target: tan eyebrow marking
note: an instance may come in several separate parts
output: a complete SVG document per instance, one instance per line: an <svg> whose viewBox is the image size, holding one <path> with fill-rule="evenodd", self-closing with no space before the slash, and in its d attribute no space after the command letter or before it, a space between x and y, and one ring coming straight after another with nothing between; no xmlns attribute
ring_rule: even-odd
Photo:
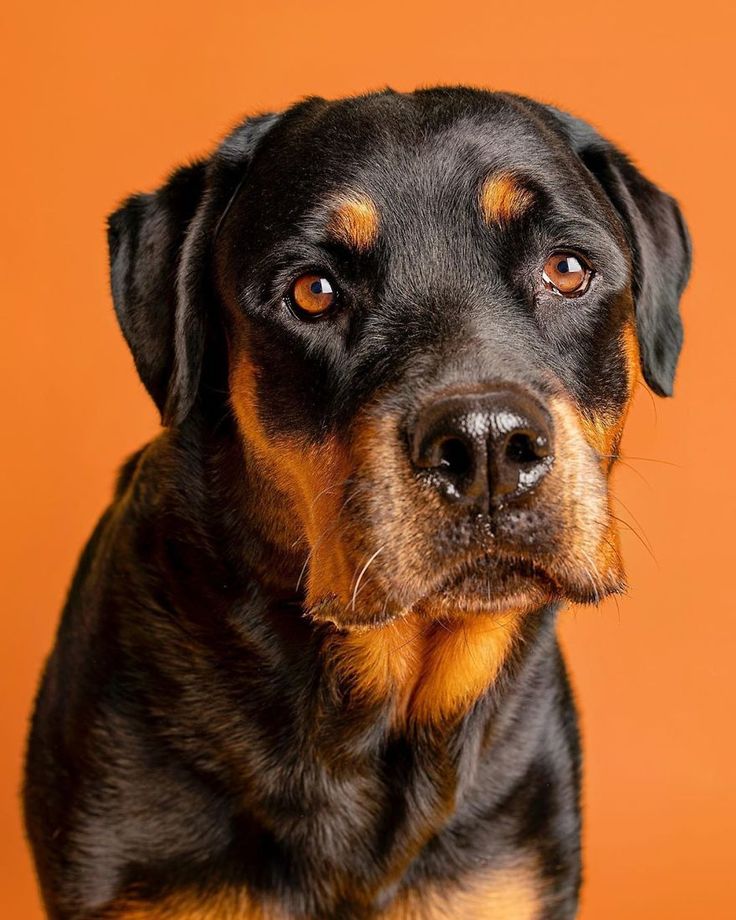
<svg viewBox="0 0 736 920"><path fill-rule="evenodd" d="M376 204L369 196L361 193L352 193L341 199L331 216L328 227L330 233L346 245L360 252L364 251L374 244L378 235L379 225L379 216Z"/></svg>
<svg viewBox="0 0 736 920"><path fill-rule="evenodd" d="M487 177L481 187L479 201L482 216L487 223L505 223L520 216L534 202L534 195L532 191L525 187L511 174L502 172Z"/></svg>

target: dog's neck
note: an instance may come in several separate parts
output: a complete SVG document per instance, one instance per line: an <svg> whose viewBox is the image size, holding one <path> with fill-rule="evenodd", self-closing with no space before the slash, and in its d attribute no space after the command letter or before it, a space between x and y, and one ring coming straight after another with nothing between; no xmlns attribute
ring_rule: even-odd
<svg viewBox="0 0 736 920"><path fill-rule="evenodd" d="M465 614L436 620L412 612L389 624L361 631L335 631L325 642L325 658L336 679L345 686L350 697L359 703L384 703L390 707L392 726L398 727L412 723L420 725L450 725L461 719L497 680L516 644L522 642L522 622L513 614L494 616Z"/></svg>

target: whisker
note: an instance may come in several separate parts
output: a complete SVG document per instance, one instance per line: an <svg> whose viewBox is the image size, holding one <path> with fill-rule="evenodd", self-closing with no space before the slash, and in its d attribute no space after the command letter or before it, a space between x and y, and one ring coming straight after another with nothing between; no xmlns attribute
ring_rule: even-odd
<svg viewBox="0 0 736 920"><path fill-rule="evenodd" d="M471 649L471 645L468 637L467 626L465 619L461 620L461 627L466 651L470 659L474 660L475 656Z"/></svg>
<svg viewBox="0 0 736 920"><path fill-rule="evenodd" d="M608 455L599 455L604 459L612 459L624 462L625 461L648 462L666 465L679 469L683 469L682 465L672 461L659 458L642 457L638 456L633 456L626 454L610 454Z"/></svg>
<svg viewBox="0 0 736 920"><path fill-rule="evenodd" d="M387 544L384 544L372 554L361 570L359 575L358 575L352 595L351 606L354 613L355 611L355 602L361 582L366 572L370 565L385 548Z"/></svg>
<svg viewBox="0 0 736 920"><path fill-rule="evenodd" d="M340 525L340 515L345 508L358 494L357 490L350 491L345 500L339 509L331 526L327 527L319 536L312 547L308 550L307 555L296 585L296 589L298 592L309 563L315 552L327 538L333 535ZM299 541L307 539L306 535L304 535L292 544L293 549Z"/></svg>
<svg viewBox="0 0 736 920"><path fill-rule="evenodd" d="M304 563L302 567L296 584L295 590L298 594L303 579L312 556L311 548L307 553Z"/></svg>
<svg viewBox="0 0 736 920"><path fill-rule="evenodd" d="M600 538L612 551L617 552L617 547L605 534L601 534ZM601 529L601 530L605 530L609 522L604 522L597 519L593 519L593 523L597 524ZM621 521L624 525L628 526L625 521ZM617 517L616 520L620 520Z"/></svg>
<svg viewBox="0 0 736 920"><path fill-rule="evenodd" d="M641 471L624 459L619 458L618 463L625 467L639 477L639 478L647 487L651 489L651 485L648 479L644 475Z"/></svg>
<svg viewBox="0 0 736 920"><path fill-rule="evenodd" d="M618 596L617 598L614 594L613 599L617 608L617 617L619 625L621 625L621 611Z"/></svg>
<svg viewBox="0 0 736 920"><path fill-rule="evenodd" d="M638 540L645 549L655 563L658 565L658 561L653 549L641 534L630 523L619 517L612 512L610 512L611 518L629 530Z"/></svg>
<svg viewBox="0 0 736 920"><path fill-rule="evenodd" d="M649 388L640 377L637 381L637 385L641 387L647 394L650 400L654 415L655 421L655 428L658 423L657 404L653 394Z"/></svg>
<svg viewBox="0 0 736 920"><path fill-rule="evenodd" d="M643 537L646 538L647 542L651 545L651 542L646 534L644 529L637 517L628 506L618 495L612 494L611 497L621 505L623 509L627 512L634 521L634 522L640 530Z"/></svg>
<svg viewBox="0 0 736 920"><path fill-rule="evenodd" d="M580 548L579 552L583 555L590 565L590 570L583 567L583 571L587 576L592 586L596 607L601 603L601 598L596 581L595 580L592 573L596 571L596 566L594 561L586 551Z"/></svg>

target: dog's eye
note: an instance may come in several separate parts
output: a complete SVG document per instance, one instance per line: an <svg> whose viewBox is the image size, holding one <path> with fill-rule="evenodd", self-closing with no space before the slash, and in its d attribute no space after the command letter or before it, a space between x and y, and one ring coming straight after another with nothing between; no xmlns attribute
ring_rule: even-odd
<svg viewBox="0 0 736 920"><path fill-rule="evenodd" d="M289 295L289 301L295 313L308 317L317 317L323 315L333 307L337 300L337 290L333 283L326 277L315 274L306 274L301 276L292 284Z"/></svg>
<svg viewBox="0 0 736 920"><path fill-rule="evenodd" d="M593 273L591 269L581 257L569 252L556 252L546 261L542 274L543 282L548 289L561 296L574 296L582 294L587 290Z"/></svg>

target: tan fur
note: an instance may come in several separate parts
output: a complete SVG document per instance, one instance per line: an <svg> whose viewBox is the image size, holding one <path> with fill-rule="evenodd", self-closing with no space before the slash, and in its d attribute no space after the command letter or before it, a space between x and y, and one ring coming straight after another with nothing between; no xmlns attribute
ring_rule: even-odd
<svg viewBox="0 0 736 920"><path fill-rule="evenodd" d="M632 320L625 324L621 334L620 347L625 360L628 383L628 397L620 411L608 413L587 413L576 410L568 401L560 399L551 401L557 436L557 457L555 465L562 475L561 491L570 514L570 565L584 571L586 559L589 564L585 575L598 591L608 585L623 585L623 566L620 550L620 539L612 513L610 493L607 488L607 478L617 453L635 387L640 375L640 360L638 340L634 324Z"/></svg>
<svg viewBox="0 0 736 920"><path fill-rule="evenodd" d="M606 469L610 467L619 446L635 386L639 379L640 358L638 340L633 322L627 322L623 328L620 341L621 350L625 360L628 386L628 399L620 411L608 414L580 414L580 423L587 440L600 457L602 466Z"/></svg>
<svg viewBox="0 0 736 920"><path fill-rule="evenodd" d="M417 892L410 892L385 911L380 914L380 920L539 920L542 904L542 886L537 859L530 856L523 856L503 867L488 873L481 870L457 889L452 888L439 890L431 888Z"/></svg>
<svg viewBox="0 0 736 920"><path fill-rule="evenodd" d="M531 857L520 857L513 862L489 873L480 870L475 878L469 878L461 887L439 890L433 887L401 893L394 903L376 915L376 920L539 920L542 888L537 860ZM117 903L99 913L93 920L292 920L291 916L272 906L256 906L244 892L224 889L218 892L205 895L184 891L156 903L131 900Z"/></svg>
<svg viewBox="0 0 736 920"><path fill-rule="evenodd" d="M328 225L328 229L331 234L347 246L359 252L363 252L375 243L379 230L379 216L377 206L371 198L364 194L352 193L340 202L333 212Z"/></svg>
<svg viewBox="0 0 736 920"><path fill-rule="evenodd" d="M344 482L350 474L345 450L336 438L331 437L316 445L306 444L295 438L269 438L263 428L257 410L255 370L241 349L238 359L234 362L230 381L232 402L242 435L268 467L275 483L287 498L275 508L264 509L264 517L280 522L277 535L292 547L300 542L309 555L307 578L308 603L313 603L324 595L337 592L343 595L348 593L354 569L348 558L337 523L343 499Z"/></svg>
<svg viewBox="0 0 736 920"><path fill-rule="evenodd" d="M626 323L622 331L621 346L626 359L628 374L631 385L630 389L633 393L633 384L637 382L640 376L640 351L638 338L634 322L632 321Z"/></svg>
<svg viewBox="0 0 736 920"><path fill-rule="evenodd" d="M550 405L556 429L556 455L555 466L558 471L557 487L562 497L567 516L565 524L568 537L565 555L557 564L568 568L580 582L595 593L602 595L608 587L620 586L623 582L623 570L618 534L613 524L605 472L601 469L598 455L587 440L585 427L579 414L566 399L552 399Z"/></svg>
<svg viewBox="0 0 736 920"><path fill-rule="evenodd" d="M518 631L519 619L518 614L508 613L497 616L477 614L432 620L414 613L383 627L345 633L330 644L329 651L338 673L353 687L356 694L375 702L389 699L393 701L395 723L403 724L407 722L434 723L450 719L467 711L494 682L511 648Z"/></svg>
<svg viewBox="0 0 736 920"><path fill-rule="evenodd" d="M515 177L506 173L499 173L487 177L481 187L479 200L481 213L486 223L506 223L522 215L531 205L534 199L533 193L522 185Z"/></svg>
<svg viewBox="0 0 736 920"><path fill-rule="evenodd" d="M377 546L391 547L391 571L402 590L402 599L408 599L409 604L398 604L399 610L403 609L426 594L431 587L428 576L438 574L427 572L424 548L425 535L430 534L444 512L443 501L439 495L426 490L418 497L414 474L401 449L395 419L388 413L365 412L355 425L352 451L356 464L369 480L382 483L380 491L376 490L371 499L372 505L368 512L374 523L374 539ZM383 555L378 561L383 563Z"/></svg>
<svg viewBox="0 0 736 920"><path fill-rule="evenodd" d="M288 920L287 916L274 908L263 908L253 903L245 893L224 889L218 892L204 895L187 891L178 892L158 902L148 902L132 900L120 902L111 906L89 920Z"/></svg>

